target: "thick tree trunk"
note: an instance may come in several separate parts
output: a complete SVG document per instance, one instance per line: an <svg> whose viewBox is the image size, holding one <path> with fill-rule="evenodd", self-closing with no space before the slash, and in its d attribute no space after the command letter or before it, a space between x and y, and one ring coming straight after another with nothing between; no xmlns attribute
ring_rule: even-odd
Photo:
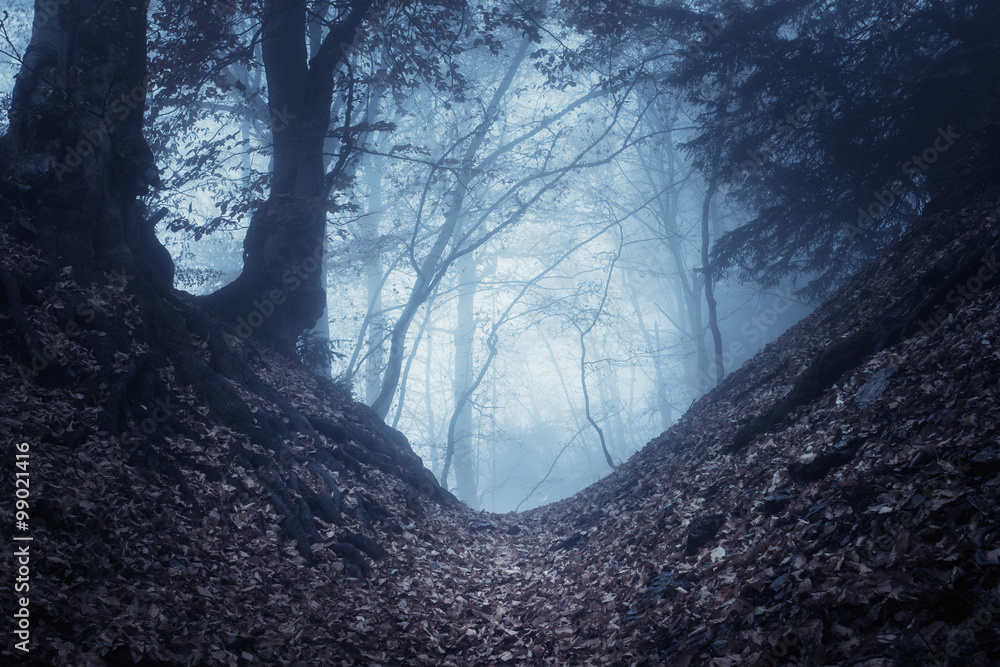
<svg viewBox="0 0 1000 667"><path fill-rule="evenodd" d="M273 171L269 198L253 215L244 243L244 266L241 276L204 300L212 309L237 324L237 333L243 338L257 337L292 357L299 334L312 327L323 312L325 301L322 264L328 196L334 180L326 174L323 149L329 129L335 70L342 63L372 2L354 2L345 18L333 27L312 59L308 59L306 37L308 26L306 4L295 0L265 0L262 28L262 52L268 83L273 149Z"/></svg>
<svg viewBox="0 0 1000 667"><path fill-rule="evenodd" d="M151 152L141 133L146 94L145 2L140 1L108 3L91 0L76 0L49 7L49 3L38 3L33 31L12 95L9 132L3 142L4 183L24 206L36 210L37 243L48 257L60 259L51 268L73 267L73 276L80 282L94 278L93 270L115 270L132 275L142 274L158 284L171 284L174 267L165 249L159 244L137 198L160 181Z"/></svg>

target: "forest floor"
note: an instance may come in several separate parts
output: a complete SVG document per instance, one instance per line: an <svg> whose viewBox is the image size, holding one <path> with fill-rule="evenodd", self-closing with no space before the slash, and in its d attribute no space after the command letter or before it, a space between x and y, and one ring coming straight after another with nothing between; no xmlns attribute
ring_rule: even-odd
<svg viewBox="0 0 1000 667"><path fill-rule="evenodd" d="M50 386L6 354L0 355L2 472L11 481L17 472L14 443L26 442L30 455L30 654L15 648L13 576L2 594L8 642L0 654L45 665L870 665L1000 665L1000 307L1000 199L995 192L960 211L925 217L892 251L863 270L827 302L704 396L672 427L608 476L572 498L520 514L481 514L399 478L392 447L407 448L371 426L366 409L296 365L264 351L255 362L258 373L303 413L343 427L286 443L291 456L268 451L199 410L196 387L172 387L170 411L187 423L188 433L159 434L158 455L176 463L183 480L136 462L134 451L100 429L101 402L68 386ZM250 458L309 501L324 492L338 499L341 514L302 520L315 530L306 555L288 533L273 494L241 462ZM36 330L48 332L57 362L85 372L95 358L45 318L61 304L58 287L26 309ZM13 485L4 481L4 572L15 573L11 503ZM27 270L32 254L3 231L0 239L5 270ZM128 300L123 283L92 298ZM158 372L170 384L170 367Z"/></svg>

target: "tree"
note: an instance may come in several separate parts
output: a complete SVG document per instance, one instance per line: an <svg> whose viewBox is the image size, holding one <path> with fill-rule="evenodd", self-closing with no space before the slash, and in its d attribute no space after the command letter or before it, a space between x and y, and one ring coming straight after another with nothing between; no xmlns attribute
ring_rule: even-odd
<svg viewBox="0 0 1000 667"><path fill-rule="evenodd" d="M351 2L327 24L328 32L312 59L307 57L308 14L306 4L295 0L265 0L262 21L261 40L264 65L268 78L270 108L281 110L288 120L272 118L273 166L269 197L254 214L244 242L243 273L233 282L206 298L206 304L233 321L238 321L283 352L292 356L300 333L312 327L323 312L326 299L321 272L331 189L335 186L349 156L350 141L344 137L342 158L327 173L324 154L334 93L334 72L344 63L362 25L374 3L370 0ZM350 111L345 125L350 126Z"/></svg>
<svg viewBox="0 0 1000 667"><path fill-rule="evenodd" d="M241 276L204 300L217 312L237 325L242 338L258 337L288 354L294 354L296 338L311 327L321 311L324 267L321 245L329 212L343 236L344 214L361 208L349 199L362 148L375 132L391 130L392 125L378 119L380 98L385 90L402 97L415 68L437 69L445 55L433 54L438 41L447 42L455 13L461 13L464 3L453 0L406 5L395 3L268 2L261 8L229 2L216 6L206 0L153 14L161 31L175 38L157 40L158 68L169 74L158 78L163 99L156 118L156 133L162 148L176 150L193 140L197 148L175 163L182 176L172 178L173 189L210 188L220 213L205 225L174 217L170 229L193 233L195 238L225 226L240 226L250 217ZM226 156L242 153L245 177L240 188L226 182ZM206 138L201 122L208 113L224 125ZM211 64L192 73L186 63L201 59ZM191 29L206 33L189 40L185 31ZM269 159L266 167L253 159L260 154ZM366 20L379 30L362 31ZM326 332L323 321L315 333ZM260 73L267 72L266 86Z"/></svg>
<svg viewBox="0 0 1000 667"><path fill-rule="evenodd" d="M703 380L710 377L703 316L703 295L711 288L705 284L707 272L691 265L698 260L704 268L708 262L703 253L693 258L688 248L703 247L713 239L705 235L705 225L684 224L691 215L685 208L684 190L694 190L696 172L677 151L675 134L683 134L675 126L680 110L680 101L677 96L651 85L640 87L641 94L651 99L642 120L651 132L663 133L656 141L637 146L635 152L637 176L628 180L634 184L640 205L635 215L652 240L668 254L673 271L654 271L666 278L666 285L657 282L660 289L651 292L655 297L673 293L673 303L662 306L657 303L658 312L654 317L665 316L669 323L693 345L693 354L687 354L686 375L687 383L698 396L708 388ZM706 191L697 207L700 217L704 217ZM653 348L660 357L660 343ZM694 201L686 207L695 208ZM646 272L654 272L651 266Z"/></svg>
<svg viewBox="0 0 1000 667"><path fill-rule="evenodd" d="M146 93L146 4L138 1L108 3L91 0L69 0L55 5L39 0L30 44L12 96L9 132L0 139L0 194L5 226L38 249L37 268L26 272L0 271L3 301L9 312L0 329L6 351L22 363L26 382L75 388L74 395L97 411L102 441L121 446L131 463L170 479L196 516L201 510L182 469L185 459L163 452L179 434L194 435L183 419L189 407L177 395L188 387L214 422L236 434L226 455L266 489L285 530L306 562L312 558L311 544L320 541L314 512L335 523L343 509L333 472L346 470L323 445L318 429L335 437L344 428L315 417L308 419L273 387L264 383L231 341L235 337L186 296L171 289L173 262L153 233L154 217L149 217L139 196L158 184L158 173L142 132ZM364 410L353 423L364 442L364 433L381 433L389 444L387 469L429 495L447 498L404 439ZM59 294L51 329L39 332L25 311L41 293ZM306 437L317 446L315 459L308 463L309 480L288 468L295 457L285 443ZM65 355L67 348L88 361L82 368ZM324 383L327 397L344 396L334 386ZM268 453L252 452L246 447L262 447Z"/></svg>
<svg viewBox="0 0 1000 667"><path fill-rule="evenodd" d="M608 290L614 270L614 261L608 271L608 276L603 287L599 304L593 313L593 317L585 327L579 323L574 322L579 334L580 352L580 378L583 395L585 417L598 435L607 466L614 470L617 466L610 454L604 432L593 416L590 403L589 392L587 386L586 337L596 325L604 309L608 294Z"/></svg>
<svg viewBox="0 0 1000 667"><path fill-rule="evenodd" d="M514 76L526 56L531 40L530 36L525 35L512 59L505 76L499 83L484 111L482 120L470 135L461 139L453 148L458 152L465 145L456 175L456 181L444 222L437 234L433 245L422 261L412 260L417 277L406 305L392 329L388 362L379 394L372 403L373 409L383 417L387 414L399 382L406 334L418 309L427 299L455 261L474 250L476 244L461 246L464 217L463 205L471 183L478 155L500 111L500 103L509 90ZM421 222L418 218L413 241L415 245Z"/></svg>
<svg viewBox="0 0 1000 667"><path fill-rule="evenodd" d="M469 253L457 261L458 297L456 307L456 326L454 332L454 377L453 388L455 409L449 430L448 453L454 452L457 496L475 509L479 504L479 498L474 443L475 434L471 395L476 388L473 384L474 346L476 329L475 300L478 284L482 278L478 273L475 253ZM445 469L450 462L450 457L446 457ZM488 344L495 346L495 342L489 340ZM447 485L447 479L443 477L442 482Z"/></svg>
<svg viewBox="0 0 1000 667"><path fill-rule="evenodd" d="M711 233L709 225L712 201L718 187L717 181L713 179L708 182L704 198L701 217L701 255L702 265L701 269L704 275L705 300L708 307L708 323L713 338L714 350L715 376L716 384L721 384L725 374L722 338L718 323L718 312L717 303L714 292L714 285L716 278L710 254L711 238Z"/></svg>
<svg viewBox="0 0 1000 667"><path fill-rule="evenodd" d="M686 145L705 178L725 185L727 196L753 212L748 221L722 238L712 252L716 269L737 267L742 278L770 287L789 274L811 275L804 294L819 298L892 240L934 195L967 179L957 177L963 147L952 148L955 143L987 128L996 96L992 88L1000 45L1000 9L992 2L945 3L936 1L907 4L903 16L889 23L888 8L877 8L868 3L829 3L810 0L775 0L732 16L708 47L670 77L701 108L699 136Z"/></svg>
<svg viewBox="0 0 1000 667"><path fill-rule="evenodd" d="M98 270L115 270L143 275L151 284L170 285L173 265L154 235L138 197L159 182L159 174L141 130L146 98L146 61L145 18L138 3L118 3L111 7L85 0L79 0L72 7L95 19L77 22L66 6L58 7L54 16L36 7L36 16L50 16L36 21L12 95L9 130L3 140L6 196L19 197L44 214L35 222L38 244L47 256L60 258L80 272L79 280L91 279ZM108 41L109 32L119 36Z"/></svg>
<svg viewBox="0 0 1000 667"><path fill-rule="evenodd" d="M455 356L454 408L448 426L445 454L439 481L446 489L453 459L456 467L456 488L460 499L476 507L479 503L476 473L473 463L472 430L471 419L473 398L499 353L499 335L503 327L524 314L516 311L525 297L545 279L550 277L560 265L578 251L606 233L614 224L604 227L576 243L553 259L539 272L522 283L492 324L486 338L487 353L473 379L473 362L472 347L474 328L472 302L467 293L474 292L478 280L470 282L468 275L462 276L459 285L459 298L457 318ZM602 435L602 445L609 464L613 467ZM593 328L600 314L600 308L588 330ZM586 398L586 374L582 381ZM599 433L600 428L593 424Z"/></svg>
<svg viewBox="0 0 1000 667"><path fill-rule="evenodd" d="M510 230L530 213L540 200L555 193L568 175L613 161L617 155L640 140L635 126L626 126L618 136L621 109L628 97L627 84L599 79L580 95L559 97L560 103L545 114L518 120L518 124L504 121L504 111L516 79L526 67L530 55L548 53L543 46L532 54L529 47L538 40L540 12L524 10L524 15L511 23L522 36L501 77L473 107L476 119L470 130L448 143L436 160L431 160L419 202L410 247L410 265L415 277L407 299L392 329L388 359L380 393L371 406L381 415L388 413L398 386L407 333L419 307L460 259ZM427 211L440 211L441 224L432 233L425 229L433 215ZM603 119L585 115L601 102L610 100L609 107L601 110ZM547 75L546 86L568 85L542 68ZM420 242L431 246L418 256Z"/></svg>
<svg viewBox="0 0 1000 667"><path fill-rule="evenodd" d="M748 211L748 220L719 239L710 252L716 275L735 268L740 279L771 287L787 276L809 277L803 296L818 299L889 243L934 195L952 188L956 202L983 182L983 173L999 169L992 148L996 143L996 65L1000 41L997 3L979 0L948 3L937 0L879 6L866 2L830 3L819 0L771 0L761 3L704 3L695 0L670 3L612 2L599 12L584 6L573 11L572 21L589 38L591 52L608 52L623 72L655 73L656 86L682 94L698 131L682 146L707 182L717 182L721 195ZM975 155L979 166L960 167L963 155Z"/></svg>

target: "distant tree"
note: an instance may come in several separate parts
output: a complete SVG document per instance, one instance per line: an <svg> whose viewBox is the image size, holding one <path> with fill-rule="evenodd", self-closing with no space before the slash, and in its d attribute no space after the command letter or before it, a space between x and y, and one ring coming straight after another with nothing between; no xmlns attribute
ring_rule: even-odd
<svg viewBox="0 0 1000 667"><path fill-rule="evenodd" d="M591 316L586 324L576 321L572 322L579 333L580 355L580 379L583 397L583 405L585 417L598 435L603 455L608 466L614 470L617 466L608 450L608 443L603 430L594 417L592 410L588 388L587 357L587 335L594 329L603 313L607 301L611 280L614 273L614 266L618 258L616 254L609 268L607 277L601 290L599 303L592 313L585 313Z"/></svg>
<svg viewBox="0 0 1000 667"><path fill-rule="evenodd" d="M479 278L470 282L468 274L460 274L455 350L455 380L452 385L454 396L454 408L448 424L445 451L439 482L446 488L453 461L456 475L456 492L460 499L475 507L480 503L477 475L474 465L475 453L473 442L472 413L473 398L485 379L499 352L499 336L502 329L518 318L538 314L529 310L519 310L524 299L546 279L552 277L558 267L578 251L605 234L614 225L608 225L580 240L557 256L549 259L542 270L523 282L491 324L486 339L487 354L475 371L472 350L475 327L471 300L467 297L467 291L476 291ZM594 325L600 315L599 311L595 314Z"/></svg>
<svg viewBox="0 0 1000 667"><path fill-rule="evenodd" d="M390 334L388 358L380 392L371 405L381 415L388 414L398 389L407 335L416 313L434 289L466 257L513 228L533 211L538 202L558 191L570 175L612 161L616 155L641 139L638 128L620 118L627 95L624 84L609 80L599 72L581 73L580 55L574 51L553 55L541 38L551 19L542 12L545 2L536 7L515 4L485 21L490 27L501 21L508 35L519 35L515 46L495 80L490 81L477 99L465 99L468 114L460 136L443 142L434 158L421 160L431 164L423 183L407 259L416 278ZM521 78L538 73L546 90L565 92L580 78L588 83L587 90L546 100L536 117L508 120L511 101L516 99ZM484 45L494 57L501 50L496 42ZM434 218L441 218L438 227L428 227ZM610 101L606 107L599 107L601 101Z"/></svg>

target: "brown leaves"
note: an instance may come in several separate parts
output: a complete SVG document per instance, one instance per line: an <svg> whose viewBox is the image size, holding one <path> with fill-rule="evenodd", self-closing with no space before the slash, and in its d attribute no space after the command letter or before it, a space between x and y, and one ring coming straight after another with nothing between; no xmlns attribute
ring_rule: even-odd
<svg viewBox="0 0 1000 667"><path fill-rule="evenodd" d="M202 413L192 387L177 387L169 366L158 377L174 394L184 433L165 434L160 454L178 461L199 513L182 497L177 479L140 473L100 423L101 409L82 401L76 388L45 389L27 381L5 360L0 433L4 440L33 439L32 478L45 502L33 506L33 531L46 550L40 559L36 603L53 617L39 620L49 663L60 665L91 664L103 651L172 664L513 664L827 664L880 659L897 650L917 661L955 645L954 660L973 664L998 658L968 615L990 605L987 574L1000 559L996 523L1000 490L999 359L993 345L1000 322L993 290L963 304L934 336L917 335L868 358L820 397L734 455L723 451L738 427L783 397L818 349L882 313L899 283L919 277L920 258L937 252L929 241L898 262L907 272L871 271L698 403L670 431L602 481L569 499L519 515L488 516L414 496L399 478L360 461L349 469L326 468L318 455L348 444L302 437L284 442L293 459L283 465L268 448ZM292 472L305 493L342 496L343 526L316 518L319 539L308 546L315 563L309 567L288 537L263 476L232 456L242 448L285 484ZM341 425L354 408L320 391L311 375L267 352L259 373L300 410ZM56 295L44 295L30 315L66 364L108 363L127 374L130 355L95 361L53 329ZM281 413L274 402L237 387L254 414ZM346 578L348 561L336 552L362 557L370 569L367 581ZM65 439L82 427L84 435L70 448ZM845 454L837 444L863 442Z"/></svg>

